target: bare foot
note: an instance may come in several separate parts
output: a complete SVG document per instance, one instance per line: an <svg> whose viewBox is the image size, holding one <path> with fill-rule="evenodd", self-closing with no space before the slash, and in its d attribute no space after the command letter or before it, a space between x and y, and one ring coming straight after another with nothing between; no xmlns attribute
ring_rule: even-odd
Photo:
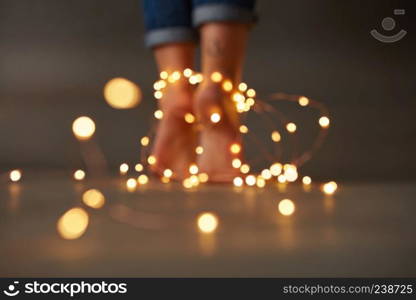
<svg viewBox="0 0 416 300"><path fill-rule="evenodd" d="M195 98L194 109L201 125L202 123L199 140L199 145L203 147L203 153L197 157L197 162L200 172L207 173L211 182L231 182L235 176L238 176L239 170L232 167L232 161L233 159L242 157L242 148L241 137L238 128L239 124L238 115L235 109L235 105L231 99L231 94L224 92L220 85L210 82L205 82L198 87Z"/></svg>
<svg viewBox="0 0 416 300"><path fill-rule="evenodd" d="M195 161L195 156L196 138L195 131L192 124L185 122L184 115L192 111L192 88L186 83L177 82L170 85L165 89L163 98L159 100L159 107L163 113L163 118L159 122L153 147L152 154L156 159L156 163L151 167L152 171L159 175L163 175L164 170L169 169L174 172L172 178L177 179L182 179L187 175L189 166Z"/></svg>

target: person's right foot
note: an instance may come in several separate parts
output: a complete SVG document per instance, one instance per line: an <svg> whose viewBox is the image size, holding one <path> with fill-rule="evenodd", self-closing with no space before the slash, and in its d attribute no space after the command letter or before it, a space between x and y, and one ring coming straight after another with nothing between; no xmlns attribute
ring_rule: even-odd
<svg viewBox="0 0 416 300"><path fill-rule="evenodd" d="M189 167L195 160L195 156L196 138L193 126L185 121L184 117L186 113L191 113L192 109L192 89L187 82L177 82L168 86L163 92L163 98L159 100L159 107L163 113L163 117L159 122L152 150L152 154L156 159L156 163L151 166L151 170L162 177L164 170L169 169L173 172L173 179L182 179L187 176Z"/></svg>
<svg viewBox="0 0 416 300"><path fill-rule="evenodd" d="M199 122L202 125L199 134L199 146L203 146L203 153L197 156L197 163L200 171L208 174L210 182L232 182L233 178L240 174L239 170L232 167L232 160L236 158L241 159L243 150L241 140L241 136L238 129L239 125L238 114L235 108L235 104L231 99L231 95L223 90L221 85L211 82L204 82L199 86L195 96L194 108Z"/></svg>

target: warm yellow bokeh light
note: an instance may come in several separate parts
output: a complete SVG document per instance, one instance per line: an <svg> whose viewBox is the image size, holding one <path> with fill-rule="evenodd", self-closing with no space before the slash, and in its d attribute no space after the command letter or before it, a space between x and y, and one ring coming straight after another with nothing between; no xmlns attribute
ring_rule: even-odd
<svg viewBox="0 0 416 300"><path fill-rule="evenodd" d="M198 176L199 181L203 183L207 182L209 179L209 177L207 173L199 173Z"/></svg>
<svg viewBox="0 0 416 300"><path fill-rule="evenodd" d="M248 97L251 97L252 98L256 96L256 93L254 89L248 89L246 93Z"/></svg>
<svg viewBox="0 0 416 300"><path fill-rule="evenodd" d="M165 169L163 173L163 176L167 178L171 178L173 174L173 171L170 169Z"/></svg>
<svg viewBox="0 0 416 300"><path fill-rule="evenodd" d="M190 124L194 123L195 121L195 116L191 113L186 113L184 116L185 122L189 123Z"/></svg>
<svg viewBox="0 0 416 300"><path fill-rule="evenodd" d="M261 176L257 176L257 180L256 183L257 187L262 188L264 188L266 184L266 182L265 178L264 178Z"/></svg>
<svg viewBox="0 0 416 300"><path fill-rule="evenodd" d="M204 148L201 146L197 146L195 149L195 153L199 155L203 153L204 152Z"/></svg>
<svg viewBox="0 0 416 300"><path fill-rule="evenodd" d="M152 155L150 155L147 160L148 164L150 165L154 165L157 161L156 157Z"/></svg>
<svg viewBox="0 0 416 300"><path fill-rule="evenodd" d="M187 78L191 77L193 73L193 72L190 68L186 68L183 72L183 75Z"/></svg>
<svg viewBox="0 0 416 300"><path fill-rule="evenodd" d="M287 181L290 182L295 182L298 177L297 167L295 165L289 164L285 164L284 169L284 175Z"/></svg>
<svg viewBox="0 0 416 300"><path fill-rule="evenodd" d="M291 122L287 124L286 127L287 131L291 133L294 133L296 131L297 127L295 123Z"/></svg>
<svg viewBox="0 0 416 300"><path fill-rule="evenodd" d="M248 175L245 179L246 184L249 186L254 186L256 183L256 177L253 175Z"/></svg>
<svg viewBox="0 0 416 300"><path fill-rule="evenodd" d="M104 97L108 104L112 107L116 109L127 109L132 108L138 105L141 101L142 95L140 88L134 83L124 78L114 78L107 82L104 88Z"/></svg>
<svg viewBox="0 0 416 300"><path fill-rule="evenodd" d="M96 127L94 121L90 118L86 116L81 116L74 121L72 125L72 129L75 136L80 140L86 140L90 138L94 134Z"/></svg>
<svg viewBox="0 0 416 300"><path fill-rule="evenodd" d="M161 110L156 110L154 113L154 117L159 120L163 118L163 111Z"/></svg>
<svg viewBox="0 0 416 300"><path fill-rule="evenodd" d="M279 183L286 183L287 180L286 179L285 175L282 174L278 176L277 179Z"/></svg>
<svg viewBox="0 0 416 300"><path fill-rule="evenodd" d="M189 168L189 170L190 174L194 174L193 175L197 174L199 170L197 165L195 164L191 164Z"/></svg>
<svg viewBox="0 0 416 300"><path fill-rule="evenodd" d="M214 214L210 213L204 213L200 215L199 215L197 220L197 224L199 229L202 233L212 233L217 229L218 223L218 219Z"/></svg>
<svg viewBox="0 0 416 300"><path fill-rule="evenodd" d="M261 176L266 180L267 180L271 178L272 176L272 174L270 170L268 169L264 169L263 171L262 169Z"/></svg>
<svg viewBox="0 0 416 300"><path fill-rule="evenodd" d="M155 91L154 94L154 98L159 100L160 99L163 97L163 93L160 91Z"/></svg>
<svg viewBox="0 0 416 300"><path fill-rule="evenodd" d="M238 89L242 92L245 92L246 91L248 87L246 83L242 82L238 85Z"/></svg>
<svg viewBox="0 0 416 300"><path fill-rule="evenodd" d="M323 116L319 119L319 123L322 128L328 128L330 124L330 119L328 117L324 116Z"/></svg>
<svg viewBox="0 0 416 300"><path fill-rule="evenodd" d="M275 163L270 166L270 171L273 176L277 176L281 174L282 170L282 164L278 163Z"/></svg>
<svg viewBox="0 0 416 300"><path fill-rule="evenodd" d="M144 168L142 164L141 163L137 163L135 166L135 170L138 172L144 171L143 170Z"/></svg>
<svg viewBox="0 0 416 300"><path fill-rule="evenodd" d="M242 186L244 182L242 178L240 177L235 177L233 180L233 182L234 186L239 187L241 187Z"/></svg>
<svg viewBox="0 0 416 300"><path fill-rule="evenodd" d="M222 85L222 86L224 90L225 91L229 92L233 89L233 85L231 81L227 80L225 80Z"/></svg>
<svg viewBox="0 0 416 300"><path fill-rule="evenodd" d="M20 180L22 176L22 172L21 171L16 169L17 170L13 170L11 172L10 170L9 177L12 182L16 182Z"/></svg>
<svg viewBox="0 0 416 300"><path fill-rule="evenodd" d="M242 163L240 159L236 158L232 160L232 164L233 168L236 168L237 169L241 167Z"/></svg>
<svg viewBox="0 0 416 300"><path fill-rule="evenodd" d="M144 185L148 183L149 181L149 179L147 175L143 174L141 175L137 178L137 182L141 185Z"/></svg>
<svg viewBox="0 0 416 300"><path fill-rule="evenodd" d="M142 146L148 146L150 142L150 141L149 137L145 136L143 137L142 137L140 141Z"/></svg>
<svg viewBox="0 0 416 300"><path fill-rule="evenodd" d="M307 176L304 176L302 179L302 183L306 185L310 185L312 182L312 181L311 177Z"/></svg>
<svg viewBox="0 0 416 300"><path fill-rule="evenodd" d="M277 131L273 131L271 135L271 139L275 142L280 142L281 140L281 136L279 132Z"/></svg>
<svg viewBox="0 0 416 300"><path fill-rule="evenodd" d="M182 183L185 188L188 189L192 188L193 186L191 181L190 178L185 178Z"/></svg>
<svg viewBox="0 0 416 300"><path fill-rule="evenodd" d="M241 125L239 128L240 133L246 134L247 132L248 134L248 127L244 125Z"/></svg>
<svg viewBox="0 0 416 300"><path fill-rule="evenodd" d="M278 207L279 211L282 215L289 216L293 214L295 210L295 205L293 201L288 199L284 199L280 201Z"/></svg>
<svg viewBox="0 0 416 300"><path fill-rule="evenodd" d="M80 181L84 179L86 175L86 174L83 170L79 169L75 171L73 175L74 179Z"/></svg>
<svg viewBox="0 0 416 300"><path fill-rule="evenodd" d="M243 164L242 166L241 164L240 170L243 174L247 174L250 170L250 166L247 164Z"/></svg>
<svg viewBox="0 0 416 300"><path fill-rule="evenodd" d="M167 71L162 71L160 74L160 78L163 79L167 79L169 75Z"/></svg>
<svg viewBox="0 0 416 300"><path fill-rule="evenodd" d="M309 99L307 97L301 96L298 100L299 105L302 106L307 106L309 103Z"/></svg>
<svg viewBox="0 0 416 300"><path fill-rule="evenodd" d="M137 185L137 181L133 178L129 178L126 182L126 186L129 191L132 191L136 189Z"/></svg>
<svg viewBox="0 0 416 300"><path fill-rule="evenodd" d="M82 198L83 201L86 205L95 209L98 209L102 207L105 203L105 198L104 196L99 190L95 189L90 189L83 193Z"/></svg>
<svg viewBox="0 0 416 300"><path fill-rule="evenodd" d="M325 183L322 188L324 193L328 195L332 195L336 191L338 187L336 182L332 181L331 182Z"/></svg>
<svg viewBox="0 0 416 300"><path fill-rule="evenodd" d="M230 147L230 149L231 153L236 154L240 153L241 151L241 145L237 143L233 143Z"/></svg>
<svg viewBox="0 0 416 300"><path fill-rule="evenodd" d="M86 211L81 208L77 207L69 210L60 217L57 223L57 230L61 237L65 239L70 239L68 240L76 239L82 236L85 232L87 228L89 221L89 217Z"/></svg>
<svg viewBox="0 0 416 300"><path fill-rule="evenodd" d="M127 173L129 169L129 165L126 163L122 163L119 168L120 174L124 175L125 174Z"/></svg>
<svg viewBox="0 0 416 300"><path fill-rule="evenodd" d="M221 115L218 113L212 113L210 117L210 119L212 123L216 123L220 122L221 119Z"/></svg>
<svg viewBox="0 0 416 300"><path fill-rule="evenodd" d="M221 81L223 78L222 74L218 72L213 72L211 75L211 79L212 81L217 83Z"/></svg>

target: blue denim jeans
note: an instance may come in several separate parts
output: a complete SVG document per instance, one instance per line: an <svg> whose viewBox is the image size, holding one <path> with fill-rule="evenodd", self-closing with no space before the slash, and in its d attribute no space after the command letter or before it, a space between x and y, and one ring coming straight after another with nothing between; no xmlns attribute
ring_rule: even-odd
<svg viewBox="0 0 416 300"><path fill-rule="evenodd" d="M194 42L197 38L197 27L205 23L214 22L234 22L251 24L255 22L256 18L254 11L255 0L144 0L144 16L146 32L145 37L145 43L147 47L154 47L162 44L182 42Z"/></svg>

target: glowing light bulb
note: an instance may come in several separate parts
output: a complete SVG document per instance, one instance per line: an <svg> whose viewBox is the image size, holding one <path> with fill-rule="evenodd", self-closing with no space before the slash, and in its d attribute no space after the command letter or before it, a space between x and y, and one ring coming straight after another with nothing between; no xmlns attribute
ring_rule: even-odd
<svg viewBox="0 0 416 300"><path fill-rule="evenodd" d="M338 186L337 186L336 182L332 181L331 182L325 183L322 188L325 194L330 195L334 194L337 189Z"/></svg>
<svg viewBox="0 0 416 300"><path fill-rule="evenodd" d="M132 191L136 189L137 185L137 181L133 178L129 178L126 182L126 186L129 191Z"/></svg>
<svg viewBox="0 0 416 300"><path fill-rule="evenodd" d="M86 205L95 209L98 209L102 207L105 203L105 198L104 196L99 190L95 189L90 189L83 193L82 198L83 201Z"/></svg>
<svg viewBox="0 0 416 300"><path fill-rule="evenodd" d="M270 171L273 176L277 176L281 174L282 170L282 164L278 163L275 163L270 166Z"/></svg>
<svg viewBox="0 0 416 300"><path fill-rule="evenodd" d="M198 176L200 182L204 183L208 181L209 179L209 178L208 174L204 173L199 173Z"/></svg>
<svg viewBox="0 0 416 300"><path fill-rule="evenodd" d="M192 188L193 186L191 181L190 178L185 178L182 183L185 188L188 189Z"/></svg>
<svg viewBox="0 0 416 300"><path fill-rule="evenodd" d="M212 113L210 117L210 119L212 123L216 123L220 122L221 119L221 115L218 113Z"/></svg>
<svg viewBox="0 0 416 300"><path fill-rule="evenodd" d="M16 182L20 180L22 176L22 172L21 171L16 169L17 170L13 170L11 172L10 170L9 177L12 182Z"/></svg>
<svg viewBox="0 0 416 300"><path fill-rule="evenodd" d="M295 205L293 201L288 199L284 199L280 201L278 205L278 209L281 214L285 216L289 216L293 214L295 210Z"/></svg>
<svg viewBox="0 0 416 300"><path fill-rule="evenodd" d="M232 164L233 168L236 168L237 169L241 167L242 163L240 159L236 158L232 160Z"/></svg>
<svg viewBox="0 0 416 300"><path fill-rule="evenodd" d="M158 100L162 98L163 97L163 93L160 91L155 91L154 94L154 98Z"/></svg>
<svg viewBox="0 0 416 300"><path fill-rule="evenodd" d="M199 230L203 233L212 233L217 229L218 225L218 219L214 214L210 213L202 213L202 214L198 216L197 223Z"/></svg>
<svg viewBox="0 0 416 300"><path fill-rule="evenodd" d="M137 178L137 182L141 185L144 185L148 183L149 181L149 179L147 175L143 174L141 175Z"/></svg>
<svg viewBox="0 0 416 300"><path fill-rule="evenodd" d="M223 90L227 92L229 92L233 89L233 85L231 81L227 80L225 80L222 85Z"/></svg>
<svg viewBox="0 0 416 300"><path fill-rule="evenodd" d="M124 175L125 174L128 172L129 168L128 164L124 163L122 163L119 168L120 172L120 174Z"/></svg>
<svg viewBox="0 0 416 300"><path fill-rule="evenodd" d="M142 97L142 93L139 87L134 83L124 78L114 78L107 82L104 88L104 97L108 104L112 107L116 109L127 109L132 108L136 106L140 103Z"/></svg>
<svg viewBox="0 0 416 300"><path fill-rule="evenodd" d="M247 174L250 170L250 166L247 164L243 164L242 166L241 164L240 170L243 174Z"/></svg>
<svg viewBox="0 0 416 300"><path fill-rule="evenodd" d="M149 137L145 136L141 138L140 142L142 146L148 146L150 142L150 141Z"/></svg>
<svg viewBox="0 0 416 300"><path fill-rule="evenodd" d="M264 188L266 184L266 183L265 179L261 176L257 176L257 180L256 183L257 187L262 188Z"/></svg>
<svg viewBox="0 0 416 300"><path fill-rule="evenodd" d="M163 176L160 178L161 182L166 184L170 182L170 178Z"/></svg>
<svg viewBox="0 0 416 300"><path fill-rule="evenodd" d="M328 117L324 116L323 116L319 119L319 123L322 128L328 128L330 124L330 119Z"/></svg>
<svg viewBox="0 0 416 300"><path fill-rule="evenodd" d="M173 174L173 171L170 169L165 169L163 173L163 176L167 178L171 178Z"/></svg>
<svg viewBox="0 0 416 300"><path fill-rule="evenodd" d="M164 71L163 70L160 74L160 78L163 79L167 79L169 75L168 72Z"/></svg>
<svg viewBox="0 0 416 300"><path fill-rule="evenodd" d="M241 187L242 186L244 182L242 178L240 177L235 177L233 180L233 182L234 186L239 187Z"/></svg>
<svg viewBox="0 0 416 300"><path fill-rule="evenodd" d="M194 174L193 175L197 174L199 170L197 165L195 164L191 164L189 168L189 170L190 174Z"/></svg>
<svg viewBox="0 0 416 300"><path fill-rule="evenodd" d="M231 145L230 148L231 153L236 154L240 153L241 151L241 145L237 143L235 143Z"/></svg>
<svg viewBox="0 0 416 300"><path fill-rule="evenodd" d="M222 74L218 72L213 72L211 75L211 79L212 81L217 83L221 81L223 78Z"/></svg>
<svg viewBox="0 0 416 300"><path fill-rule="evenodd" d="M201 146L197 146L195 149L195 153L199 155L200 155L204 152L204 148Z"/></svg>
<svg viewBox="0 0 416 300"><path fill-rule="evenodd" d="M295 123L291 122L287 124L286 127L287 131L290 133L294 133L296 131L297 127Z"/></svg>
<svg viewBox="0 0 416 300"><path fill-rule="evenodd" d="M86 211L81 208L77 207L69 210L62 215L59 219L57 223L57 230L61 237L65 239L70 239L68 240L76 239L82 236L85 232L88 226L89 221L89 217Z"/></svg>
<svg viewBox="0 0 416 300"><path fill-rule="evenodd" d="M156 110L154 113L154 117L157 119L159 119L159 120L163 118L163 112L160 110Z"/></svg>
<svg viewBox="0 0 416 300"><path fill-rule="evenodd" d="M248 89L246 93L246 94L248 97L252 97L252 98L256 96L256 93L254 89Z"/></svg>
<svg viewBox="0 0 416 300"><path fill-rule="evenodd" d="M154 165L157 161L156 157L152 155L150 155L147 160L148 164L150 165Z"/></svg>
<svg viewBox="0 0 416 300"><path fill-rule="evenodd" d="M309 185L313 182L312 181L311 177L307 176L304 176L302 179L302 183L305 185Z"/></svg>
<svg viewBox="0 0 416 300"><path fill-rule="evenodd" d="M281 136L279 132L277 131L273 131L271 135L271 137L272 141L276 142L280 142L281 140Z"/></svg>
<svg viewBox="0 0 416 300"><path fill-rule="evenodd" d="M238 89L242 92L245 92L246 91L248 87L246 83L242 82L238 85Z"/></svg>
<svg viewBox="0 0 416 300"><path fill-rule="evenodd" d="M143 170L144 168L142 164L141 163L137 163L135 166L135 170L138 172L144 171Z"/></svg>
<svg viewBox="0 0 416 300"><path fill-rule="evenodd" d="M248 175L245 180L246 184L249 186L254 186L256 183L256 177L253 175Z"/></svg>
<svg viewBox="0 0 416 300"><path fill-rule="evenodd" d="M286 179L285 175L282 174L278 176L277 179L279 183L286 183Z"/></svg>
<svg viewBox="0 0 416 300"><path fill-rule="evenodd" d="M295 182L298 177L297 168L295 165L289 164L285 164L284 167L284 175L287 181L290 182Z"/></svg>
<svg viewBox="0 0 416 300"><path fill-rule="evenodd" d="M261 175L263 178L267 180L271 178L272 176L272 174L270 170L268 169L264 169L263 171L262 169Z"/></svg>
<svg viewBox="0 0 416 300"><path fill-rule="evenodd" d="M92 137L96 129L94 121L90 118L86 116L81 116L74 121L72 125L72 129L75 136L80 140L87 140Z"/></svg>
<svg viewBox="0 0 416 300"><path fill-rule="evenodd" d="M75 171L73 175L74 179L80 181L84 179L86 175L84 171L80 169L79 169Z"/></svg>
<svg viewBox="0 0 416 300"><path fill-rule="evenodd" d="M248 134L248 127L244 125L241 125L239 128L240 133L246 134L247 132Z"/></svg>
<svg viewBox="0 0 416 300"><path fill-rule="evenodd" d="M195 121L195 117L194 115L190 113L186 113L184 116L185 122L189 123L190 124L194 123Z"/></svg>
<svg viewBox="0 0 416 300"><path fill-rule="evenodd" d="M310 102L308 98L303 96L301 96L300 98L299 96L298 102L300 106L307 106L309 103Z"/></svg>
<svg viewBox="0 0 416 300"><path fill-rule="evenodd" d="M191 69L187 68L183 71L183 75L187 78L191 77L193 72Z"/></svg>

